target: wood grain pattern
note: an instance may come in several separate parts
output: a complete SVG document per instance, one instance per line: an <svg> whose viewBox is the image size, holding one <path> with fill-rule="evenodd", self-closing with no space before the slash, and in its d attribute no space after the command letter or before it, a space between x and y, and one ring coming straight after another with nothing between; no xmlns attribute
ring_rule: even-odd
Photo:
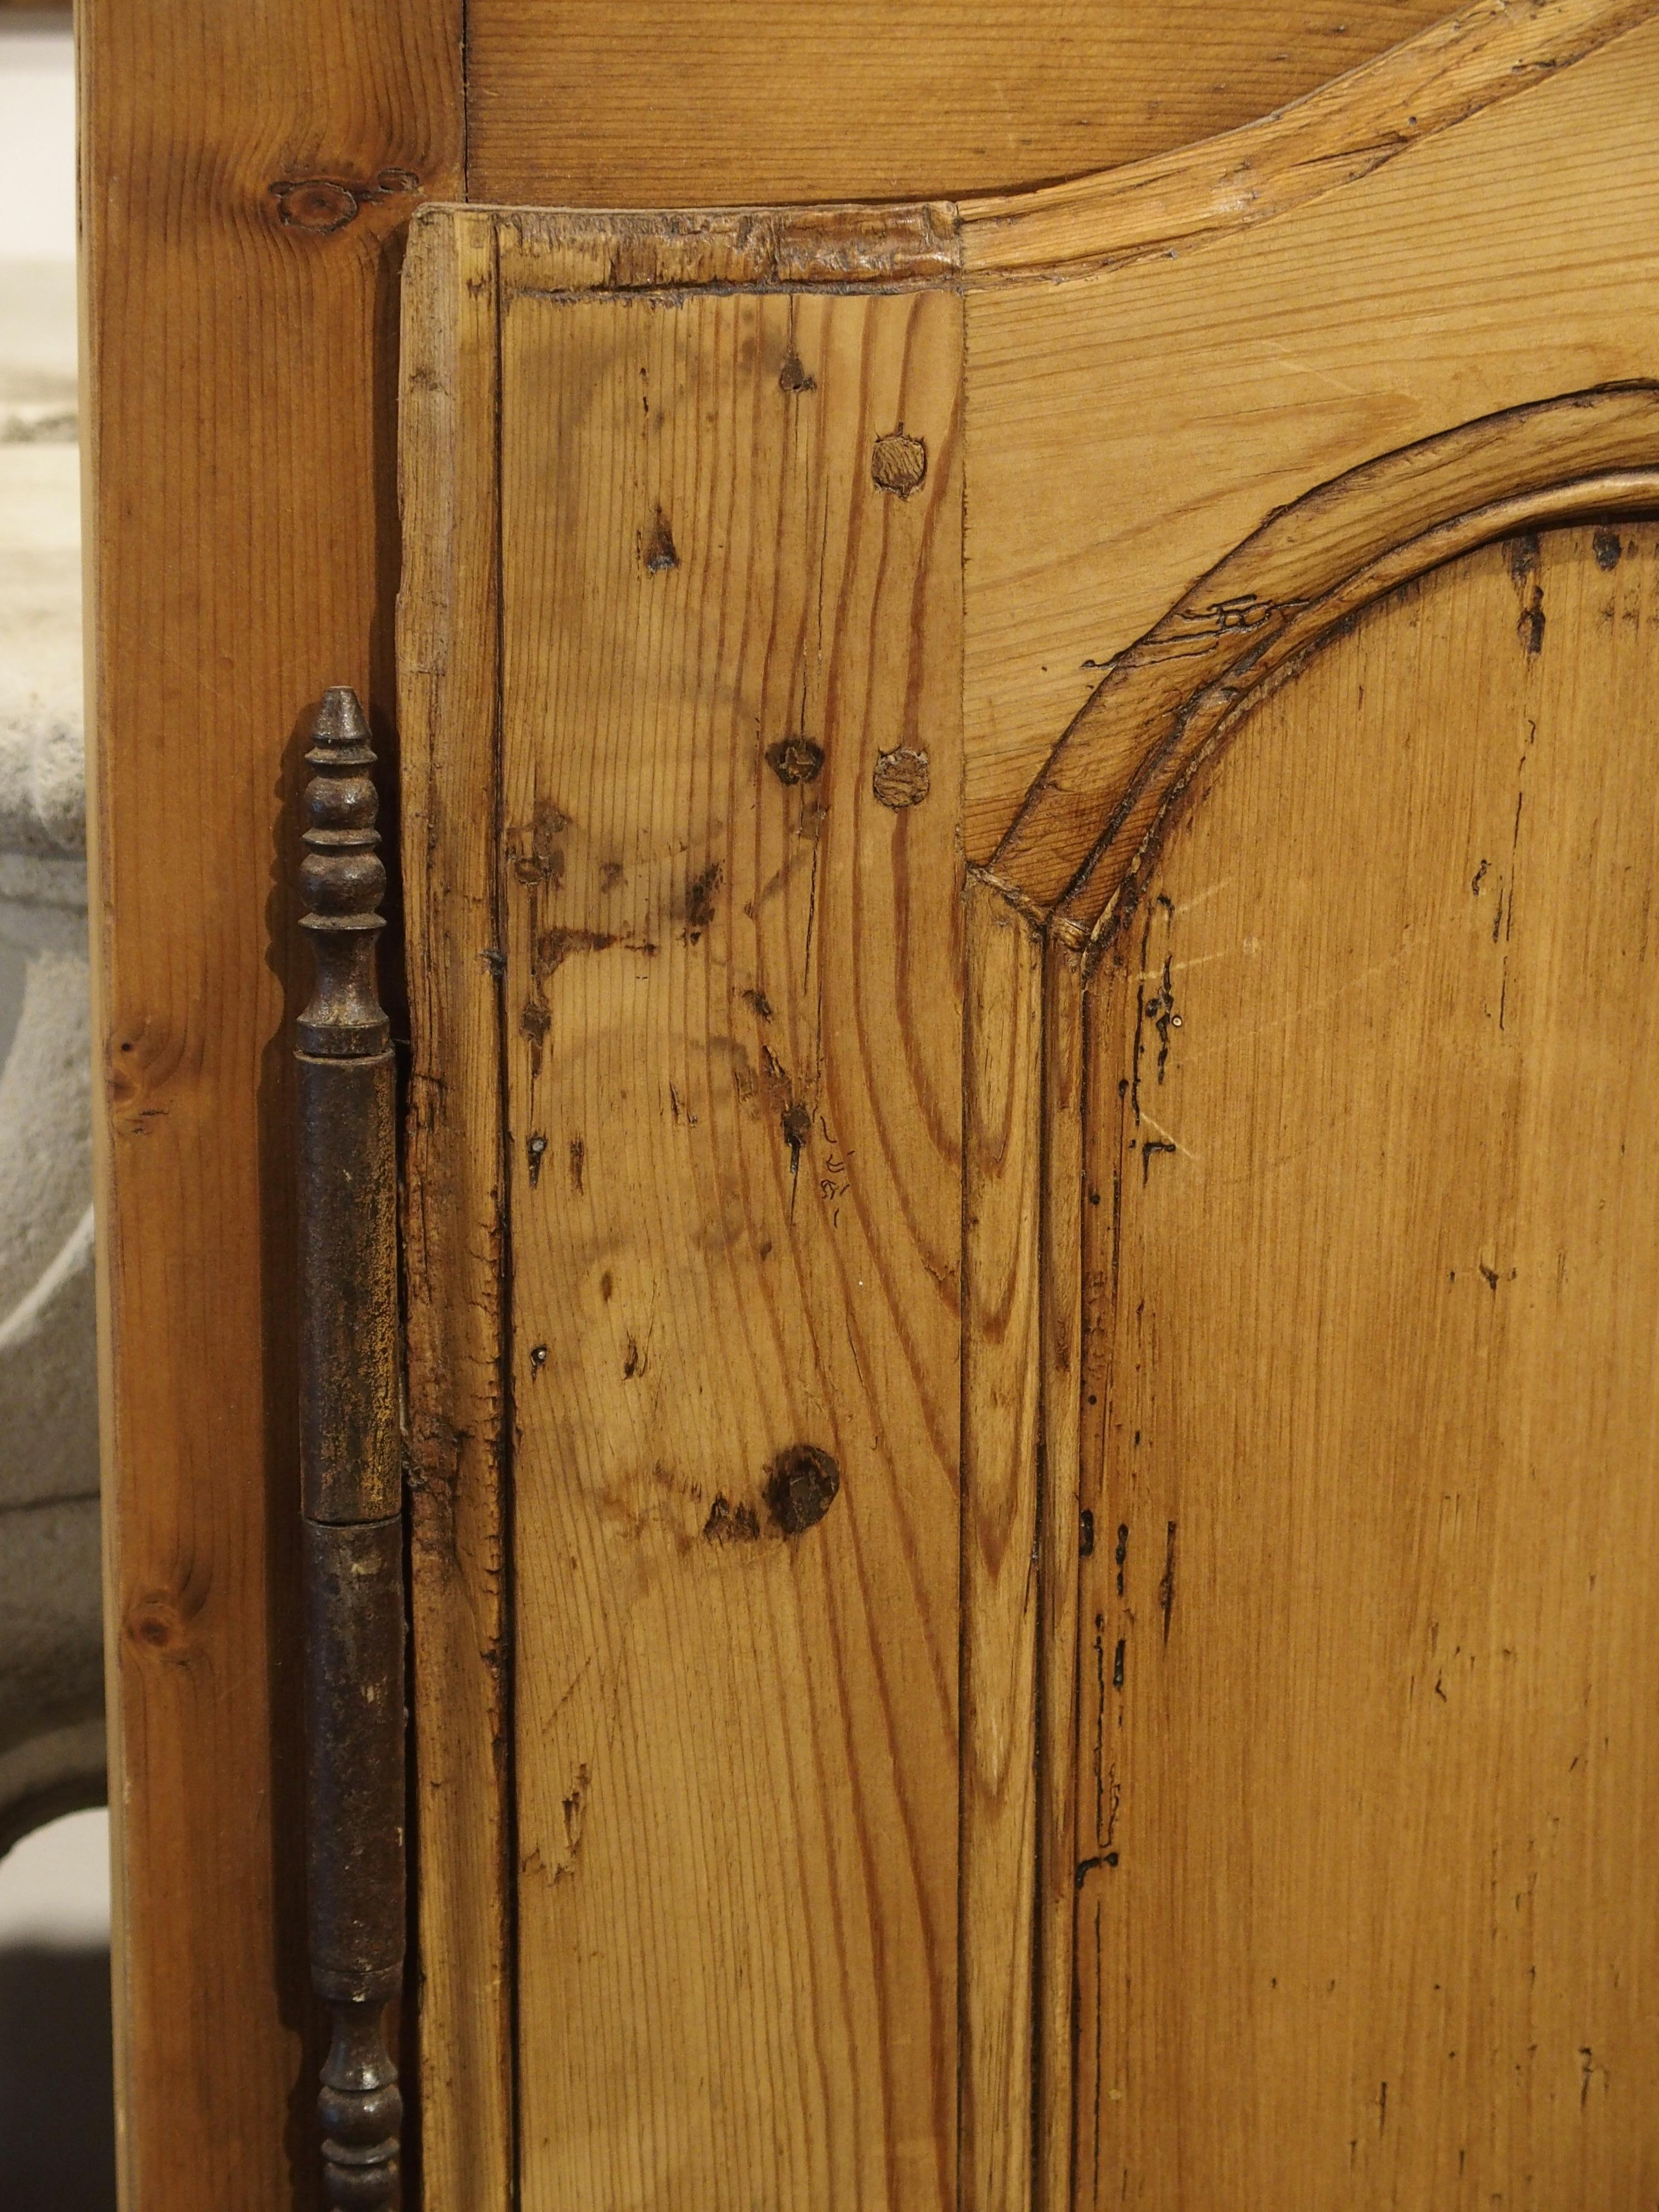
<svg viewBox="0 0 1659 2212"><path fill-rule="evenodd" d="M1160 154L1266 113L1419 31L1445 12L1443 0L1360 0L1311 12L1273 0L1247 12L1175 0L1102 9L1066 0L852 0L833 9L782 14L758 0L696 0L671 14L637 0L474 0L469 14L470 191L472 198L515 203L635 207L929 197L1011 189Z"/></svg>
<svg viewBox="0 0 1659 2212"><path fill-rule="evenodd" d="M296 5L260 14L256 39L242 12L142 0L86 0L79 21L86 333L94 949L103 1098L98 1119L112 1789L118 1839L117 2025L124 2200L129 2212L289 2207L309 2199L314 2063L300 1883L297 1495L289 1035L305 967L294 925L292 829L280 828L310 708L331 683L357 686L382 723L391 709L391 596L398 561L392 501L395 240L409 198L380 199L328 234L285 222L272 182L325 173L362 179L392 164L442 192L458 188L460 130L457 10L435 3Z"/></svg>
<svg viewBox="0 0 1659 2212"><path fill-rule="evenodd" d="M1644 156L1646 119L1659 102L1659 25L1649 21L1528 91L1404 151L1382 168L1250 229L1065 284L971 291L967 302L969 357L966 693L969 860L990 857L1051 749L1115 659L1277 507L1378 456L1497 412L1652 372L1649 334L1659 307L1659 184Z"/></svg>
<svg viewBox="0 0 1659 2212"><path fill-rule="evenodd" d="M1659 1147L1646 1103L1656 1022L1652 966L1659 529L1622 522L1525 537L1467 556L1377 604L1259 705L1192 789L1134 921L1121 928L1091 988L1090 1284L1103 1285L1085 1388L1109 1407L1085 1459L1085 1502L1119 1539L1085 1559L1080 1796L1079 2203L1468 2208L1645 2203L1659 2187L1653 1995L1659 1960L1643 1844L1659 1814L1659 1681L1645 1626L1659 1553L1653 1254L1659 1246Z"/></svg>
<svg viewBox="0 0 1659 2212"><path fill-rule="evenodd" d="M504 307L502 411L507 1091L510 1143L521 2191L531 2212L611 2201L950 2206L955 2198L959 1148L959 302L952 295L552 297L530 293ZM932 782L920 804L884 804L895 755Z"/></svg>
<svg viewBox="0 0 1659 2212"><path fill-rule="evenodd" d="M1015 2212L1031 2203L1034 1917L1039 1845L1036 1776L1039 1463L1043 1385L1039 1235L1042 1212L1042 951L1040 938L993 888L969 880L964 1082L965 1157L963 1496L961 1969L962 1972L961 2200L965 2212Z"/></svg>
<svg viewBox="0 0 1659 2212"><path fill-rule="evenodd" d="M1382 167L1407 148L1538 83L1652 15L1652 0L1480 0L1284 108L1208 141L1119 168L1012 195L967 199L961 209L965 264L971 283L1097 268L1188 249L1206 237L1253 226Z"/></svg>
<svg viewBox="0 0 1659 2212"><path fill-rule="evenodd" d="M497 788L498 584L496 223L489 214L449 211L416 221L405 279L402 352L401 499L409 527L398 611L407 958L411 1034L404 1232L409 1394L410 1561L413 1631L422 2182L426 2203L506 2205L513 2187L510 1790L502 1279L506 1261L497 871L493 834Z"/></svg>

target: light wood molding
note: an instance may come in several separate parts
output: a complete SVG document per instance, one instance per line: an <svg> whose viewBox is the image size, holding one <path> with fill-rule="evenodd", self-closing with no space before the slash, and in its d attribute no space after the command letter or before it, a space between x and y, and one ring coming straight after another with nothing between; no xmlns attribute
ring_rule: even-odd
<svg viewBox="0 0 1659 2212"><path fill-rule="evenodd" d="M1656 14L1655 0L1480 0L1273 113L1206 141L1125 167L1031 191L960 201L963 270L969 283L1074 274L1188 249L1206 238L1255 225L1370 173L1431 136L1539 83Z"/></svg>
<svg viewBox="0 0 1659 2212"><path fill-rule="evenodd" d="M1659 506L1659 384L1577 394L1476 422L1385 456L1322 486L1275 515L1200 581L1146 636L1117 659L1059 744L986 872L1012 898L1081 940L1109 915L1130 874L1143 866L1171 795L1250 694L1344 618L1410 577L1490 539L1573 517L1641 513Z"/></svg>

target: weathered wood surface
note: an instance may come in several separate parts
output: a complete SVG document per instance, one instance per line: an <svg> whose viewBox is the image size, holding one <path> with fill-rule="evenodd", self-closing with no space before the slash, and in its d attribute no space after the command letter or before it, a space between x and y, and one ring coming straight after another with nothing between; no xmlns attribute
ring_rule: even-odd
<svg viewBox="0 0 1659 2212"><path fill-rule="evenodd" d="M1375 605L1259 704L1191 788L1134 919L1121 927L1091 985L1086 1503L1098 1534L1084 1572L1079 1795L1078 2203L1189 2208L1640 2204L1659 2189L1659 2046L1650 2005L1659 1948L1644 1844L1659 1815L1659 1680L1645 1627L1658 1561L1654 1252L1659 1249L1659 1148L1647 1102L1656 1049L1652 890L1658 875L1659 528L1622 522L1525 537L1471 554Z"/></svg>
<svg viewBox="0 0 1659 2212"><path fill-rule="evenodd" d="M521 2184L528 2206L699 2201L946 2207L955 2201L960 1037L958 301L931 295L505 299L501 403L506 1073L511 1202L514 1678Z"/></svg>
<svg viewBox="0 0 1659 2212"><path fill-rule="evenodd" d="M1373 172L1262 223L1070 283L971 289L969 313L966 728L969 860L988 860L1056 740L1118 655L1276 508L1376 456L1507 409L1653 372L1650 334L1659 309L1659 180L1646 156L1650 117L1659 108L1659 23L1649 21L1528 90L1409 148ZM1332 106L1332 151L1352 142ZM1155 191L1147 235L1162 234Z"/></svg>
<svg viewBox="0 0 1659 2212"><path fill-rule="evenodd" d="M410 197L367 198L344 228L321 231L277 185L319 176L362 183L392 166L446 195L459 184L459 10L434 3L295 5L252 23L216 7L87 0L80 15L89 471L88 604L94 972L104 1102L99 1127L112 1791L117 1836L117 2018L124 2201L132 2212L290 2207L308 2197L315 2051L304 1966L291 1076L288 1024L305 987L292 885L295 825L278 829L299 766L307 712L330 683L356 685L380 722L391 713L395 235Z"/></svg>
<svg viewBox="0 0 1659 2212"><path fill-rule="evenodd" d="M1187 0L1141 0L1106 11L1075 0L867 0L784 15L759 0L696 0L669 15L641 0L472 0L468 20L471 197L510 203L639 207L921 198L1012 189L1157 155L1264 114L1380 53L1447 13L1443 0L1360 0L1312 10L1272 0L1247 10Z"/></svg>
<svg viewBox="0 0 1659 2212"><path fill-rule="evenodd" d="M409 1388L410 1557L414 1645L415 1791L422 2175L425 2203L505 2205L512 2190L511 1854L503 1316L507 1253L501 1083L500 887L495 847L498 667L497 261L495 219L483 211L416 224L406 275L402 350L402 507L410 522L398 611L408 981L413 1053L409 1089L404 1228Z"/></svg>

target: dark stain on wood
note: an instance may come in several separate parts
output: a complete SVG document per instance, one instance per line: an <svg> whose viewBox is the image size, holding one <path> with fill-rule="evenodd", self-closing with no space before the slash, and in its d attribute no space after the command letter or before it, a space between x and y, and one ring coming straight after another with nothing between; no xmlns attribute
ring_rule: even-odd
<svg viewBox="0 0 1659 2212"><path fill-rule="evenodd" d="M570 1140L568 1150L569 1176L573 1190L579 1195L582 1194L585 1187L585 1141L580 1136Z"/></svg>
<svg viewBox="0 0 1659 2212"><path fill-rule="evenodd" d="M702 1534L706 1541L725 1543L757 1541L761 1533L757 1514L752 1506L740 1502L734 1507L723 1493L715 1495Z"/></svg>
<svg viewBox="0 0 1659 2212"><path fill-rule="evenodd" d="M1177 1523L1174 1519L1168 1521L1166 1531L1166 1553L1164 1571L1158 1587L1158 1600L1163 1619L1163 1635L1165 1644L1169 1642L1176 1592L1176 1565Z"/></svg>
<svg viewBox="0 0 1659 2212"><path fill-rule="evenodd" d="M686 894L684 910L686 942L695 945L712 923L715 911L715 896L722 878L722 865L715 860L708 864L691 882Z"/></svg>
<svg viewBox="0 0 1659 2212"><path fill-rule="evenodd" d="M1619 533L1611 528L1602 526L1595 531L1592 542L1594 556L1599 567L1608 571L1617 568L1624 550Z"/></svg>
<svg viewBox="0 0 1659 2212"><path fill-rule="evenodd" d="M767 749L765 758L781 782L789 787L814 782L822 773L824 759L823 748L804 734L795 733L777 741Z"/></svg>
<svg viewBox="0 0 1659 2212"><path fill-rule="evenodd" d="M651 531L641 543L641 559L647 572L654 574L677 570L680 564L680 557L675 544L670 524L661 507L658 506Z"/></svg>

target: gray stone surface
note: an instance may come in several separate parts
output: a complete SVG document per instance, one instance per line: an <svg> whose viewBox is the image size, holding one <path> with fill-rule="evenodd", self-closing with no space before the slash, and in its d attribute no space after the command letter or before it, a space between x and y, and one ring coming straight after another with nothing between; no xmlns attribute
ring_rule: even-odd
<svg viewBox="0 0 1659 2212"><path fill-rule="evenodd" d="M90 1072L79 562L79 484L75 411L73 270L64 264L0 264L0 1848L39 1816L102 1796L104 1763L90 1156Z"/></svg>

